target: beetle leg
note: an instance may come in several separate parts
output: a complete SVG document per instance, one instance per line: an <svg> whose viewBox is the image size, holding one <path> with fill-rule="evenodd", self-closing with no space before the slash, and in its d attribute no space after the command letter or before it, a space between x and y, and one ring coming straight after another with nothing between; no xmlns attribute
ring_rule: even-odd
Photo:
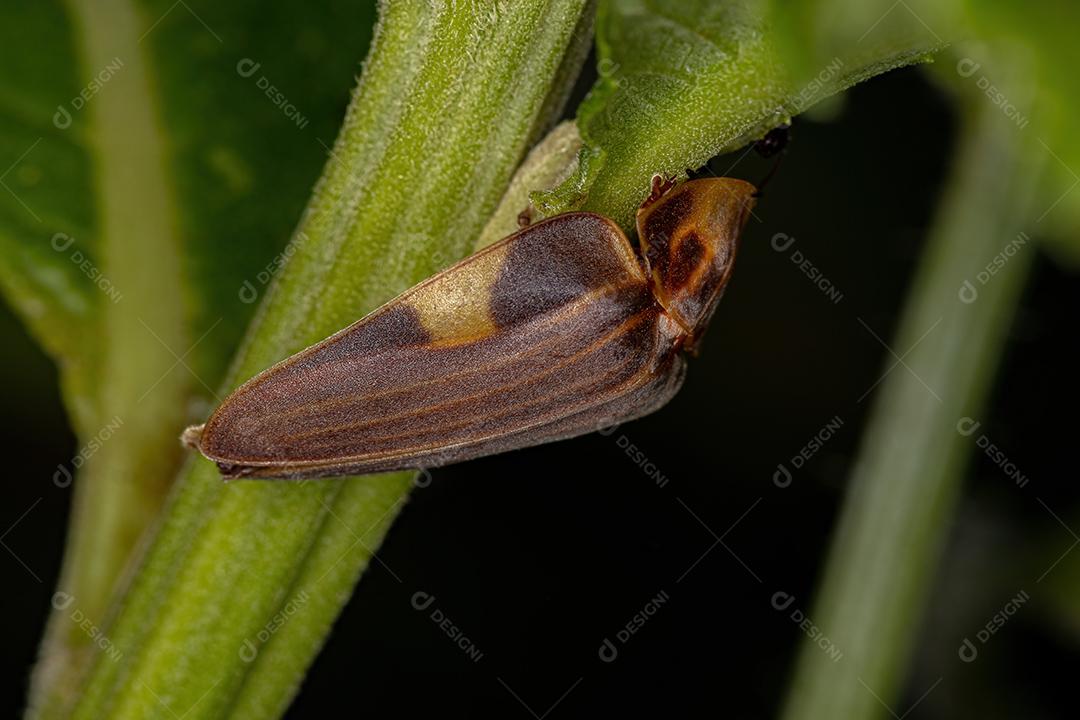
<svg viewBox="0 0 1080 720"><path fill-rule="evenodd" d="M652 178L651 193L642 204L641 209L647 208L656 202L676 185L676 177L667 178L661 174L655 174Z"/></svg>

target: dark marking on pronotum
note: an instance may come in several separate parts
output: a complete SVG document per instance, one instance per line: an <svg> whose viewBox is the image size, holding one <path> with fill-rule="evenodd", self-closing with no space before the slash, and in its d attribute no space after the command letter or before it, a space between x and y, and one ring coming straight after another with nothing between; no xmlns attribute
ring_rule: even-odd
<svg viewBox="0 0 1080 720"><path fill-rule="evenodd" d="M224 400L204 426L189 428L182 439L214 461L226 478L308 478L432 467L583 434L658 410L677 392L685 374L685 350L695 350L731 273L739 236L753 203L754 187L744 181L722 178L692 180L678 185L659 176L637 216L639 246L636 250L614 221L592 213L567 213L530 225L430 278L340 332L255 376Z"/></svg>

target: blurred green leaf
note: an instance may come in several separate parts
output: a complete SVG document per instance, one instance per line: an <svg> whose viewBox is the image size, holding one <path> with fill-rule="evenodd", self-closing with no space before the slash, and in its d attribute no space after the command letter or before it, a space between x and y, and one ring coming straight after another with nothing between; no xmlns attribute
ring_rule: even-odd
<svg viewBox="0 0 1080 720"><path fill-rule="evenodd" d="M91 259L98 255L93 229L97 220L94 208L89 150L77 128L64 134L52 124L59 103L68 104L85 83L76 70L78 64L71 25L60 3L23 3L5 3L0 9L0 61L6 69L0 81L0 257L0 287L39 342L60 362L74 423L85 432L93 428L96 415L92 387L94 349L101 341L94 329L96 308L102 299L94 284L71 259L77 252ZM65 254L53 249L50 242L56 232L76 239ZM45 50L47 37L49 52L35 52L33 46Z"/></svg>
<svg viewBox="0 0 1080 720"><path fill-rule="evenodd" d="M1020 4L1006 0L970 1L966 3L973 40L958 48L956 65L947 69L955 82L969 84L972 91L982 96L978 100L994 107L1023 140L1025 152L1042 160L1043 172L1036 182L1038 194L1029 227L1033 235L1045 240L1058 259L1080 265L1080 137L1073 126L1080 113L1080 46L1075 39L1075 30L1080 24L1080 3L1052 1Z"/></svg>
<svg viewBox="0 0 1080 720"><path fill-rule="evenodd" d="M255 307L238 296L245 280L259 284L258 274L285 243L326 155L320 142L331 143L343 115L349 82L358 68L354 46L370 32L375 8L339 0L301 11L281 3L235 2L224 6L156 0L139 3L100 3L99 16L131 11L138 53L132 58L110 52L120 45L105 45L104 61L95 66L69 8L59 2L14 2L0 7L0 58L6 70L0 80L0 228L0 289L44 346L61 362L81 366L96 355L109 298L77 264L84 259L112 280L104 249L101 174L101 128L94 123L95 109L135 71L146 72L149 82L170 193L182 209L177 218L153 218L157 223L175 223L183 253L180 265L143 268L148 276L178 275L186 288L181 299L193 340L220 321L208 342L199 343L185 360L207 384L217 383ZM72 242L65 251L55 251L51 239L61 232ZM155 302L155 297L132 297L119 286L116 291L134 304ZM210 394L199 384L194 394ZM342 48L346 35L354 45ZM139 137L128 141L137 150Z"/></svg>
<svg viewBox="0 0 1080 720"><path fill-rule="evenodd" d="M813 82L816 70L840 59L846 67L863 67L875 73L876 56L884 49L891 63L909 53L928 53L956 40L962 40L952 58L934 70L951 84L963 84L993 107L1015 128L1026 153L1046 158L1043 174L1036 181L1038 189L1030 228L1066 261L1080 263L1080 148L1080 141L1071 124L1080 111L1080 78L1074 70L1080 63L1080 47L1073 40L1074 28L1080 24L1080 4L1055 0L1030 3L996 0L769 0L775 27L775 38L785 64L803 82Z"/></svg>

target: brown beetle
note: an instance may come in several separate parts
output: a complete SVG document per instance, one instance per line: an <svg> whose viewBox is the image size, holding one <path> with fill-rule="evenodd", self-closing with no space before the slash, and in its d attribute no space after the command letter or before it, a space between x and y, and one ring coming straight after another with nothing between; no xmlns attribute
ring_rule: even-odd
<svg viewBox="0 0 1080 720"><path fill-rule="evenodd" d="M640 254L613 220L587 212L566 213L524 228L426 280L336 334L262 372L229 395L204 426L189 429L184 439L218 464L224 477L299 478L347 475L436 466L579 435L656 411L676 394L685 376L684 350L695 350L730 277L740 234L752 207L755 187L738 179L692 179L671 189L660 183L637 214Z"/></svg>

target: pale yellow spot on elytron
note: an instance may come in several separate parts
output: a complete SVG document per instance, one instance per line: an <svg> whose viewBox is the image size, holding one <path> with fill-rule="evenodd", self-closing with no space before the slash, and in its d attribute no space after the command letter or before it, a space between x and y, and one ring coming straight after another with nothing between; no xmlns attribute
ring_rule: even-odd
<svg viewBox="0 0 1080 720"><path fill-rule="evenodd" d="M466 263L416 288L404 302L417 313L422 325L437 346L457 345L486 338L498 330L490 314L492 290L507 256L508 245L493 247L476 255Z"/></svg>

